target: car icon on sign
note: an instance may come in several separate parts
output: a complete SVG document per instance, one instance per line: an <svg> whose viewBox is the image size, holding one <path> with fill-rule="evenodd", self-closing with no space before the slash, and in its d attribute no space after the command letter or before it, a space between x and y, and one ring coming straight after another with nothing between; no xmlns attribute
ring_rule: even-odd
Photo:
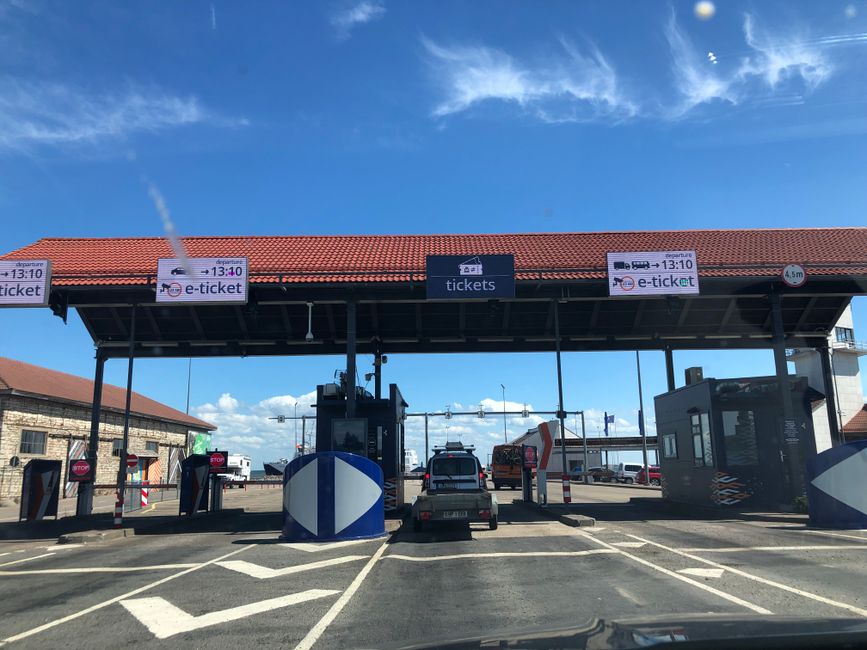
<svg viewBox="0 0 867 650"><path fill-rule="evenodd" d="M650 262L646 261L633 261L632 264L632 268L635 269L649 269L651 265L650 266Z"/></svg>
<svg viewBox="0 0 867 650"><path fill-rule="evenodd" d="M172 274L170 275L186 275L186 274L185 270L181 267L177 267L172 269L171 269L170 273Z"/></svg>

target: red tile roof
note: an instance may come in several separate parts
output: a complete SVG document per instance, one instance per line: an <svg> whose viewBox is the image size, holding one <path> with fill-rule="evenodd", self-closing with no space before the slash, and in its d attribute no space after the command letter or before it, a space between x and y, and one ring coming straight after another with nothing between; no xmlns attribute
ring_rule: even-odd
<svg viewBox="0 0 867 650"><path fill-rule="evenodd" d="M865 404L859 412L844 425L843 432L848 435L859 434L867 435L867 404Z"/></svg>
<svg viewBox="0 0 867 650"><path fill-rule="evenodd" d="M535 279L541 276L547 279L600 279L606 277L606 253L615 251L696 250L701 276L765 277L778 275L783 265L795 261L806 264L810 275L867 275L867 228L825 228L815 229L717 230L576 233L430 235L198 237L182 239L188 255L195 257L248 256L252 282L276 282L281 275L284 282L392 282L424 279L425 255L514 253L518 279ZM1 259L51 259L55 285L144 284L156 271L158 258L175 256L164 238L74 239L47 238L5 255Z"/></svg>
<svg viewBox="0 0 867 650"><path fill-rule="evenodd" d="M75 402L91 408L93 401L93 381L80 377L7 358L0 357L0 394L8 392L23 393ZM137 393L133 392L131 400L131 413L159 420L165 420L201 430L216 430L214 425L184 413ZM103 409L123 412L125 408L126 389L105 383L103 387L102 404Z"/></svg>

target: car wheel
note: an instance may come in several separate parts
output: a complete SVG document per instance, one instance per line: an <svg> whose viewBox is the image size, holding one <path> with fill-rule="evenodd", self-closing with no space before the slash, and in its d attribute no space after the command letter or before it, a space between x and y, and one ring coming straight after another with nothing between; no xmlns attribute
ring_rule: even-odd
<svg viewBox="0 0 867 650"><path fill-rule="evenodd" d="M496 515L489 520L489 529L492 530L496 530L498 527L498 521Z"/></svg>
<svg viewBox="0 0 867 650"><path fill-rule="evenodd" d="M634 483L634 479L632 478L626 478L625 481L625 483L630 485Z"/></svg>
<svg viewBox="0 0 867 650"><path fill-rule="evenodd" d="M421 532L422 530L423 523L420 519L416 518L413 518L413 531L417 532Z"/></svg>
<svg viewBox="0 0 867 650"><path fill-rule="evenodd" d="M660 480L658 479L651 479L650 481L650 485L655 486L659 486L660 484Z"/></svg>

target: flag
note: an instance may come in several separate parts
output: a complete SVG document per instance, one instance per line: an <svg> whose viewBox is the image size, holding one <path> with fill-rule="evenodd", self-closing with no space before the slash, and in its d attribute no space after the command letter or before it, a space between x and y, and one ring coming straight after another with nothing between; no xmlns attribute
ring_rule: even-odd
<svg viewBox="0 0 867 650"><path fill-rule="evenodd" d="M613 414L609 415L605 411L604 418L604 433L606 437L609 435L609 431L608 424L614 424L614 420L615 416Z"/></svg>

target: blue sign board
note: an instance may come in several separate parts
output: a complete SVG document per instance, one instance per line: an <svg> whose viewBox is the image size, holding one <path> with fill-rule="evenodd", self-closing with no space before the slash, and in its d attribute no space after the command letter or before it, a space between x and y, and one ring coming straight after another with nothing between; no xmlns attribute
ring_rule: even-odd
<svg viewBox="0 0 867 650"><path fill-rule="evenodd" d="M807 462L807 493L810 522L811 526L838 528L867 528L867 439L831 448L819 454Z"/></svg>
<svg viewBox="0 0 867 650"><path fill-rule="evenodd" d="M428 255L426 261L427 299L470 299L515 298L514 255L468 255L464 256L450 255Z"/></svg>
<svg viewBox="0 0 867 650"><path fill-rule="evenodd" d="M284 471L283 539L290 541L327 541L371 538L384 535L384 502L382 470L376 463L362 456L343 452L321 452L302 456L293 460Z"/></svg>

